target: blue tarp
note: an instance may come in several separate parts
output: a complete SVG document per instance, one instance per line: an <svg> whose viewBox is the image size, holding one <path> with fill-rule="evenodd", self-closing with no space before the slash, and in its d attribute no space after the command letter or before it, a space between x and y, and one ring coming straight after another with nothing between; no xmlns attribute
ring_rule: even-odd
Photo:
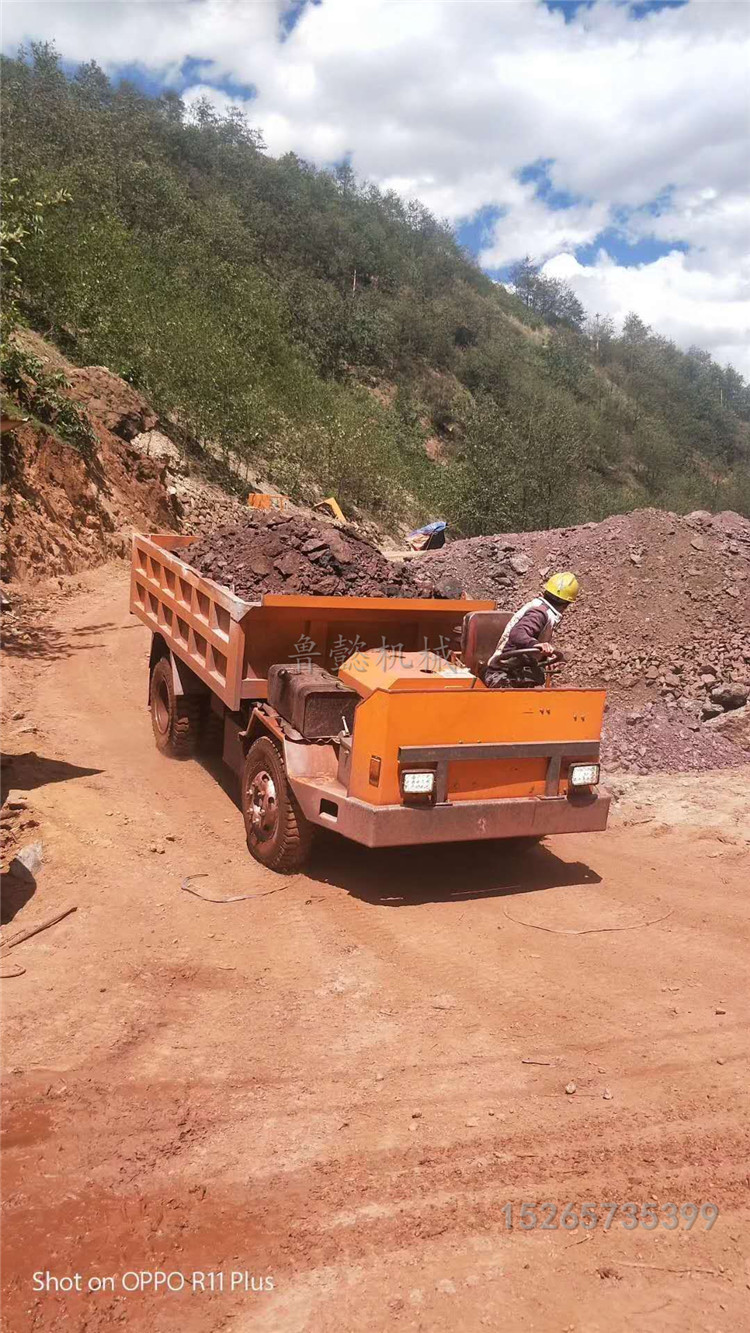
<svg viewBox="0 0 750 1333"><path fill-rule="evenodd" d="M446 530L447 526L446 522L442 520L436 520L419 529L416 530L409 534L409 537L414 537L422 534L429 535Z"/></svg>
<svg viewBox="0 0 750 1333"><path fill-rule="evenodd" d="M445 532L448 524L442 520L436 520L410 533L407 538L407 543L417 549L423 550L442 546L445 541Z"/></svg>

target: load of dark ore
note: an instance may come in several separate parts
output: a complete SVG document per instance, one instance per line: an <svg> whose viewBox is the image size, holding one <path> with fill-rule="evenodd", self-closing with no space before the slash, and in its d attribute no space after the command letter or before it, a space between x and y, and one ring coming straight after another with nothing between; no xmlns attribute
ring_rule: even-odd
<svg viewBox="0 0 750 1333"><path fill-rule="evenodd" d="M241 523L222 527L192 543L185 555L194 569L248 601L256 601L265 593L329 596L363 596L425 598L457 595L441 589L417 563L392 562L349 529L307 519L299 515L274 512L250 516Z"/></svg>

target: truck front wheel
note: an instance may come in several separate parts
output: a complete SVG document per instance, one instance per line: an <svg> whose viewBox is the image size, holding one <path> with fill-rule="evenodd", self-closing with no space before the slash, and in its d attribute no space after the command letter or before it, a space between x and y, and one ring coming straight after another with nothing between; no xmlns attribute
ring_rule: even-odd
<svg viewBox="0 0 750 1333"><path fill-rule="evenodd" d="M276 744L266 735L253 742L248 751L242 776L242 807L249 851L260 863L275 871L288 872L300 869L309 857L314 835L314 827L303 815L288 782L282 756Z"/></svg>
<svg viewBox="0 0 750 1333"><path fill-rule="evenodd" d="M153 667L150 685L150 706L153 732L157 748L163 753L180 759L191 757L195 752L198 741L200 722L200 698L194 695L176 695L173 683L171 661L162 656Z"/></svg>

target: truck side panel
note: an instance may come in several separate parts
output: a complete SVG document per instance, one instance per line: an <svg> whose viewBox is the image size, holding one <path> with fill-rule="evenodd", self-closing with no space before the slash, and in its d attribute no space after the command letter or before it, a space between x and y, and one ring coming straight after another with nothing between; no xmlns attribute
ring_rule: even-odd
<svg viewBox="0 0 750 1333"><path fill-rule="evenodd" d="M153 632L161 635L169 648L233 711L240 705L245 640L239 619L247 609L246 604L202 577L160 544L136 534L133 539L130 608ZM189 544L183 537L177 550Z"/></svg>

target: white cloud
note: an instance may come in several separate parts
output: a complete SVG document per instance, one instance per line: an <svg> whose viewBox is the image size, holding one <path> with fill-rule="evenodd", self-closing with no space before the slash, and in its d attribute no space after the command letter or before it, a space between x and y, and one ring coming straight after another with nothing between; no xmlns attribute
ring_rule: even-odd
<svg viewBox="0 0 750 1333"><path fill-rule="evenodd" d="M519 186L508 212L494 225L491 242L480 252L481 264L489 268L502 268L526 254L539 259L591 243L608 223L609 206L604 202L577 205L559 210L551 210L534 196L533 185Z"/></svg>
<svg viewBox="0 0 750 1333"><path fill-rule="evenodd" d="M689 256L679 251L673 251L649 264L626 267L619 265L602 250L593 265L582 266L572 254L560 254L543 266L544 274L567 280L589 312L612 316L619 326L630 311L635 311L657 332L672 339L684 348L694 345L708 347L720 363L730 362L750 380L750 272L746 267L744 277L733 271L717 274L691 263Z"/></svg>
<svg viewBox="0 0 750 1333"><path fill-rule="evenodd" d="M656 324L661 304L684 312L668 326L714 349L733 348L737 300L726 302L726 280L740 298L748 235L748 71L750 67L750 4L700 0L632 22L626 6L601 0L570 23L535 0L463 4L458 0L332 0L307 7L286 41L279 40L283 1L203 0L125 3L28 0L4 6L4 49L24 39L53 39L68 59L97 59L111 70L136 61L173 80L187 56L206 62L187 101L204 92L224 106L223 79L257 89L246 109L274 154L292 150L321 164L350 152L356 171L420 200L439 214L457 221L490 203L503 211L484 253L484 262L498 267L528 253L551 262L595 238L617 209L629 210L628 231L633 239L650 235L695 247L688 258L671 256L635 270L598 260L589 274L573 276L616 305L629 285L632 306ZM566 210L551 210L517 179L521 168L541 158L552 159L551 184L585 200ZM669 187L669 202L657 218L645 206Z"/></svg>
<svg viewBox="0 0 750 1333"><path fill-rule="evenodd" d="M235 0L97 0L8 0L3 6L3 49L7 51L28 40L54 40L62 54L73 61L95 59L109 68L128 63L138 63L162 71L190 56L216 61L228 73L244 61L242 53L258 44L271 50L276 44L281 3L244 4Z"/></svg>
<svg viewBox="0 0 750 1333"><path fill-rule="evenodd" d="M676 191L668 211L655 219L644 214L631 218L629 228L634 237L649 235L668 242L678 240L686 241L700 257L700 262L718 275L734 271L735 280L742 278L743 268L747 276L750 253L750 191L741 192L737 187L721 192L712 184L699 188L693 187Z"/></svg>

